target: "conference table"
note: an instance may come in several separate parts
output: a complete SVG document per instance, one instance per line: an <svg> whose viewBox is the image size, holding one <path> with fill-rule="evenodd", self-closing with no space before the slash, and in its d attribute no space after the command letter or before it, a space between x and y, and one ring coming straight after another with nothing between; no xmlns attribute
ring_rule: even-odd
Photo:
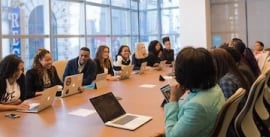
<svg viewBox="0 0 270 137"><path fill-rule="evenodd" d="M152 70L152 69L145 71L145 73L141 75L133 73L129 79L116 81L108 81L108 87L100 89L86 89L81 93L63 98L57 97L51 107L48 108L38 113L25 113L13 111L0 112L0 137L150 137L155 135L164 131L164 113L163 109L160 105L164 98L160 91L161 87L171 82L171 80L159 81L159 75L166 75L172 68L166 68L165 70L161 71ZM90 98L101 95L108 92L113 92L114 95L121 98L120 103L126 112L131 113L149 116L153 119L137 129L133 131L117 128L105 126L103 122L96 112L93 113L87 116L77 116L69 114L71 112L79 109L90 110L95 110L89 100ZM11 119L4 116L9 113L14 113L20 115L21 118ZM156 85L150 88L140 86L145 84Z"/></svg>

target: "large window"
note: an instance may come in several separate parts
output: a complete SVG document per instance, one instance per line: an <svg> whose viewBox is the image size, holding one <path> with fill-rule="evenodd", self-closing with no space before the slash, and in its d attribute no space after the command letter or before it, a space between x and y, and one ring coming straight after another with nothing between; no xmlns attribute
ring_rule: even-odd
<svg viewBox="0 0 270 137"><path fill-rule="evenodd" d="M134 52L136 42L145 42L147 46L150 41L156 39L161 41L162 37L167 36L171 37L172 45L176 50L179 45L179 12L178 1L168 0L140 0L136 1L132 0L0 0L1 11L0 14L1 19L0 24L0 58L12 53L22 57L25 62L26 69L30 68L37 49L42 48L50 49L55 60L67 60L78 56L79 48L86 46L90 48L91 56L93 59L99 45L106 45L110 47L111 55L113 59L117 53L118 49L121 45L126 45L130 46L132 52Z"/></svg>

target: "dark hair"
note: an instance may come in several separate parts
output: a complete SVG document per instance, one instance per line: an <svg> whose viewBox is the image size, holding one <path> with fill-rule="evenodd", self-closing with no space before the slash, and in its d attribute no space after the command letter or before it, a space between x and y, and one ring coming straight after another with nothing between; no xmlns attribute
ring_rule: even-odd
<svg viewBox="0 0 270 137"><path fill-rule="evenodd" d="M191 90L194 89L207 89L213 87L216 83L216 72L214 62L212 57L208 50L201 48L186 47L179 52L176 58L175 67L175 73L177 82L181 84L183 87Z"/></svg>
<svg viewBox="0 0 270 137"><path fill-rule="evenodd" d="M246 46L243 42L239 42L234 45L236 46L234 46L237 51L240 51L238 52L242 55L244 52L246 48Z"/></svg>
<svg viewBox="0 0 270 137"><path fill-rule="evenodd" d="M149 53L153 53L154 55L158 56L159 52L163 50L163 48L161 44L158 40L154 40L150 42L148 46L148 51ZM161 49L160 47L160 51L157 51L155 47L159 42Z"/></svg>
<svg viewBox="0 0 270 137"><path fill-rule="evenodd" d="M90 49L87 47L83 47L79 50L81 50L85 51L90 52Z"/></svg>
<svg viewBox="0 0 270 137"><path fill-rule="evenodd" d="M125 45L121 45L119 49L118 48L118 53L117 53L115 61L116 59L117 61L117 56L120 55L121 57L121 53L123 49L123 48L127 47L130 53L130 51L129 46Z"/></svg>
<svg viewBox="0 0 270 137"><path fill-rule="evenodd" d="M223 49L225 49L233 58L236 63L240 63L241 59L241 56L240 52L235 49L236 48L230 47L223 47Z"/></svg>
<svg viewBox="0 0 270 137"><path fill-rule="evenodd" d="M257 43L262 47L264 48L264 43L260 41L258 41L254 42Z"/></svg>
<svg viewBox="0 0 270 137"><path fill-rule="evenodd" d="M42 64L41 65L40 60L42 60L44 58L46 54L50 54L50 52L46 49L40 49L36 52L38 53L35 55L32 67L33 69L37 70L39 76L42 77L44 73L43 69L44 71Z"/></svg>
<svg viewBox="0 0 270 137"><path fill-rule="evenodd" d="M241 39L237 38L233 38L230 43L231 46L234 47L236 46L234 45L237 45L239 43L243 43L243 41Z"/></svg>
<svg viewBox="0 0 270 137"><path fill-rule="evenodd" d="M170 39L167 35L166 37L163 37L162 41L164 45L166 43L164 42L170 41Z"/></svg>
<svg viewBox="0 0 270 137"><path fill-rule="evenodd" d="M236 63L233 58L225 49L217 48L218 49L211 50L212 56L213 56L215 60L217 65L216 64L217 70L217 78L218 80L223 77L226 73L230 72L231 73L235 76L237 77L240 82L242 87L248 90L249 88L248 84L246 82L244 77L241 73L236 64Z"/></svg>
<svg viewBox="0 0 270 137"><path fill-rule="evenodd" d="M23 63L22 59L19 57L13 54L6 56L0 63L0 77L4 79L6 79L12 77L14 73L18 71L18 67L20 63Z"/></svg>

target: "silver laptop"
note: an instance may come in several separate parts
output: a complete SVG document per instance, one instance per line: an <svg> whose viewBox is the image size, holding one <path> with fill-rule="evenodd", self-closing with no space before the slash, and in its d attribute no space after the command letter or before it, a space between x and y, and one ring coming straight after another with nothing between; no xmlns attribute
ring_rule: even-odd
<svg viewBox="0 0 270 137"><path fill-rule="evenodd" d="M52 105L53 102L55 98L56 93L58 89L58 86L53 86L55 87L48 88L44 90L42 95L37 97L26 100L25 101L27 104L28 102L30 107L29 110L18 110L16 111L25 112L32 112L34 113L39 112L47 108Z"/></svg>
<svg viewBox="0 0 270 137"><path fill-rule="evenodd" d="M99 89L108 87L108 83L106 79L107 78L107 74L105 73L100 73L102 74L97 74L96 79L94 82L95 82L95 87L93 88L98 89Z"/></svg>
<svg viewBox="0 0 270 137"><path fill-rule="evenodd" d="M148 62L143 62L141 65L140 69L138 73L139 74L143 74L146 69L147 63Z"/></svg>
<svg viewBox="0 0 270 137"><path fill-rule="evenodd" d="M130 130L134 130L152 119L152 117L140 115L126 113L125 111L112 93L113 92L111 92L92 98L90 98L90 101L103 121L105 124L105 125L114 127L126 129Z"/></svg>
<svg viewBox="0 0 270 137"><path fill-rule="evenodd" d="M119 74L119 79L121 80L128 79L132 73L132 72L134 65L128 65L130 66L126 66L121 68L121 72Z"/></svg>
<svg viewBox="0 0 270 137"><path fill-rule="evenodd" d="M166 75L171 76L175 76L175 61L172 61L171 66L172 64L172 71Z"/></svg>
<svg viewBox="0 0 270 137"><path fill-rule="evenodd" d="M82 87L83 75L83 73L79 73L81 74L77 74L68 76L65 77L63 90L62 91L62 96L60 97L64 97L69 96L74 94L79 93L81 92L80 88Z"/></svg>
<svg viewBox="0 0 270 137"><path fill-rule="evenodd" d="M162 60L164 61L160 61L159 65L156 67L154 67L154 70L158 70L159 71L163 70L163 69L166 65L166 60Z"/></svg>

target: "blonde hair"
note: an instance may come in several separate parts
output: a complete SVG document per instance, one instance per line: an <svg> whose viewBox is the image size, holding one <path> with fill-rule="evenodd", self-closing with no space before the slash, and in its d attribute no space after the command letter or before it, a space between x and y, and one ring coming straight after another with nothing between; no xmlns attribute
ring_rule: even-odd
<svg viewBox="0 0 270 137"><path fill-rule="evenodd" d="M144 50L141 48L146 46L145 45L143 42L139 42L137 43L136 43L135 58L140 59L146 58L148 55L146 49L145 47Z"/></svg>

